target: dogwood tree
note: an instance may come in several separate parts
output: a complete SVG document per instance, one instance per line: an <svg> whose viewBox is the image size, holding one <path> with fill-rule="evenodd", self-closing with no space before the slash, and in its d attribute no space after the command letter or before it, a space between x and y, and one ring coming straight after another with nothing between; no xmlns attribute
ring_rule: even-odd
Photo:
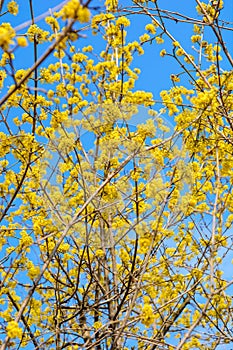
<svg viewBox="0 0 233 350"><path fill-rule="evenodd" d="M232 23L224 19L224 1L192 1L193 17L179 11L175 4L165 9L162 1L125 1L109 0L102 2L72 0L43 6L44 13L37 3L29 0L28 4L2 0L0 5L3 22L0 26L1 67L0 72L1 95L0 168L1 183L0 230L0 349L181 349L224 349L232 342L232 286L231 261L232 257L233 185L232 59L228 45L228 33L232 31ZM155 77L158 70L171 64L174 69L170 76L170 89L160 91L160 99L155 98L140 77L146 65L150 65L151 75ZM151 44L157 48L156 64L146 54ZM143 23L143 32L138 36L136 28ZM185 28L191 34L190 39L183 36ZM182 29L177 31L174 22Z"/></svg>

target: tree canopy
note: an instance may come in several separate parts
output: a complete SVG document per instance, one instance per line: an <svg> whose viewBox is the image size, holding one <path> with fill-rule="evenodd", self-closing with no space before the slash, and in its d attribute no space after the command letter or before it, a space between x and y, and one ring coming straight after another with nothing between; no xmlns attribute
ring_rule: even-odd
<svg viewBox="0 0 233 350"><path fill-rule="evenodd" d="M47 4L30 1L1 1L0 56L0 195L0 349L87 349L94 350L145 349L149 350L228 349L233 340L232 286L233 162L233 61L230 44L233 28L232 18L227 18L231 6L228 0L192 1L188 5L156 0L56 1Z"/></svg>

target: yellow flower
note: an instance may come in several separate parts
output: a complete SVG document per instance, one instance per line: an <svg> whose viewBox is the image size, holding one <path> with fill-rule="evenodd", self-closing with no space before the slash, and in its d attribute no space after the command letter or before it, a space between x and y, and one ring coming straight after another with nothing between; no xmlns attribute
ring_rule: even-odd
<svg viewBox="0 0 233 350"><path fill-rule="evenodd" d="M95 253L95 256L98 257L103 257L105 254L103 250L101 249L97 249Z"/></svg>
<svg viewBox="0 0 233 350"><path fill-rule="evenodd" d="M180 45L178 41L174 41L173 44L174 47L180 47Z"/></svg>
<svg viewBox="0 0 233 350"><path fill-rule="evenodd" d="M151 23L149 24L147 24L145 28L146 30L152 34L155 34L156 32L156 30L155 26Z"/></svg>
<svg viewBox="0 0 233 350"><path fill-rule="evenodd" d="M7 335L11 338L18 338L20 339L22 335L22 329L21 329L16 321L11 321L9 322L8 323L8 324L6 328L7 332Z"/></svg>
<svg viewBox="0 0 233 350"><path fill-rule="evenodd" d="M7 76L5 71L1 70L0 71L0 88L4 87L3 86L4 81Z"/></svg>
<svg viewBox="0 0 233 350"><path fill-rule="evenodd" d="M141 36L140 37L140 42L145 42L149 40L150 38L150 36L146 33Z"/></svg>
<svg viewBox="0 0 233 350"><path fill-rule="evenodd" d="M56 18L52 17L53 16L49 16L45 18L46 23L49 25L50 25L51 28L54 32L59 30L60 28L59 24Z"/></svg>
<svg viewBox="0 0 233 350"><path fill-rule="evenodd" d="M38 43L42 43L46 41L49 34L49 32L47 31L45 31L37 26L36 24L32 24L29 28L27 32L28 37L29 41L33 42L35 39Z"/></svg>
<svg viewBox="0 0 233 350"><path fill-rule="evenodd" d="M93 51L93 47L90 45L87 46L82 49L83 52L92 52Z"/></svg>
<svg viewBox="0 0 233 350"><path fill-rule="evenodd" d="M27 39L24 37L18 37L17 40L18 45L22 47L26 47L28 44Z"/></svg>
<svg viewBox="0 0 233 350"><path fill-rule="evenodd" d="M33 262L32 261L28 261L27 266L28 273L27 274L29 278L33 280L34 279L39 275L40 271L40 270L39 266L34 266Z"/></svg>
<svg viewBox="0 0 233 350"><path fill-rule="evenodd" d="M195 24L194 23L193 30L194 32L198 34L202 33L201 32L201 27Z"/></svg>
<svg viewBox="0 0 233 350"><path fill-rule="evenodd" d="M59 247L58 251L62 253L68 252L70 247L71 246L67 243L62 243Z"/></svg>
<svg viewBox="0 0 233 350"><path fill-rule="evenodd" d="M194 57L192 55L188 55L190 56L184 58L185 62L188 63L192 63L190 62L194 61Z"/></svg>
<svg viewBox="0 0 233 350"><path fill-rule="evenodd" d="M201 36L199 35L195 35L191 36L191 41L194 43L199 42L201 40Z"/></svg>
<svg viewBox="0 0 233 350"><path fill-rule="evenodd" d="M47 94L48 98L53 98L54 94L54 91L50 89L51 90L48 90Z"/></svg>
<svg viewBox="0 0 233 350"><path fill-rule="evenodd" d="M146 327L150 327L153 323L155 319L155 314L154 314L152 306L150 304L146 302L144 305L141 316L142 322Z"/></svg>
<svg viewBox="0 0 233 350"><path fill-rule="evenodd" d="M130 25L130 21L124 16L122 16L118 18L116 22L116 25L119 26L124 25L122 26L126 27Z"/></svg>
<svg viewBox="0 0 233 350"><path fill-rule="evenodd" d="M148 237L142 237L142 239L141 237L139 241L140 251L139 249L140 253L140 254L144 254L147 253L147 252L149 248L151 243L151 239Z"/></svg>
<svg viewBox="0 0 233 350"><path fill-rule="evenodd" d="M93 325L95 329L100 329L102 327L102 323L99 321L96 322L95 321Z"/></svg>
<svg viewBox="0 0 233 350"><path fill-rule="evenodd" d="M176 52L177 56L181 56L184 55L184 50L182 48L178 48L178 50Z"/></svg>
<svg viewBox="0 0 233 350"><path fill-rule="evenodd" d="M8 50L9 45L12 44L13 44L12 38L15 36L15 32L14 30L9 23L2 23L0 27L0 46L4 51Z"/></svg>
<svg viewBox="0 0 233 350"><path fill-rule="evenodd" d="M170 77L171 79L171 80L175 82L179 82L180 80L180 79L177 75L173 74L172 73Z"/></svg>
<svg viewBox="0 0 233 350"><path fill-rule="evenodd" d="M156 40L157 44L160 44L164 43L164 39L160 37L156 37Z"/></svg>
<svg viewBox="0 0 233 350"><path fill-rule="evenodd" d="M90 19L90 10L89 12L88 8L84 7L80 4L78 0L70 0L63 8L61 12L62 14L62 19L64 20L69 18L72 19L77 19L79 22L83 23L88 22Z"/></svg>
<svg viewBox="0 0 233 350"><path fill-rule="evenodd" d="M10 1L7 6L7 8L10 14L17 15L18 13L18 5L16 1Z"/></svg>
<svg viewBox="0 0 233 350"><path fill-rule="evenodd" d="M33 242L33 240L31 236L29 236L25 230L22 230L21 233L20 245L25 246L30 246Z"/></svg>
<svg viewBox="0 0 233 350"><path fill-rule="evenodd" d="M106 0L105 5L109 12L110 11L115 12L116 9L118 5L118 0Z"/></svg>
<svg viewBox="0 0 233 350"><path fill-rule="evenodd" d="M81 7L78 15L78 19L80 23L85 23L89 21L90 19L90 11L85 7Z"/></svg>
<svg viewBox="0 0 233 350"><path fill-rule="evenodd" d="M166 55L166 50L164 49L160 51L160 56L163 57Z"/></svg>

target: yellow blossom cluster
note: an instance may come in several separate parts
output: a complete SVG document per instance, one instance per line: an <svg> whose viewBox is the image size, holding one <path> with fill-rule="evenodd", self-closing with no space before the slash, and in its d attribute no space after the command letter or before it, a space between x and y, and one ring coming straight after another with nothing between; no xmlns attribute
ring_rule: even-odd
<svg viewBox="0 0 233 350"><path fill-rule="evenodd" d="M223 0L218 0L220 1L211 1L211 3L207 4L204 2L199 2L201 3L196 6L196 9L199 15L203 15L204 19L205 22L209 22L209 20L213 21L215 19L219 16L219 12L223 7Z"/></svg>
<svg viewBox="0 0 233 350"><path fill-rule="evenodd" d="M160 95L164 104L167 108L170 116L171 116L176 113L180 111L179 110L178 106L183 104L183 99L182 95L189 97L190 94L191 96L194 92L193 90L189 90L182 86L178 86L180 87L175 87L170 90L169 92L167 91L161 91ZM176 82L177 80L177 78L173 78L175 79Z"/></svg>
<svg viewBox="0 0 233 350"><path fill-rule="evenodd" d="M28 44L27 39L25 37L21 36L19 37L17 37L17 44L21 47L26 47Z"/></svg>
<svg viewBox="0 0 233 350"><path fill-rule="evenodd" d="M36 24L32 24L29 28L27 32L27 36L29 41L32 42L35 40L37 43L41 44L46 41L49 35L49 32L42 29L38 26Z"/></svg>
<svg viewBox="0 0 233 350"><path fill-rule="evenodd" d="M16 321L11 321L9 322L8 323L6 328L7 332L7 335L11 338L18 338L20 339L22 335L22 327L21 329Z"/></svg>
<svg viewBox="0 0 233 350"><path fill-rule="evenodd" d="M228 254L233 217L232 123L233 97L232 72L220 68L220 46L202 39L210 18L213 22L222 8L222 0L210 8L203 1L198 9L205 23L196 21L190 43L197 52L183 50L182 41L172 36L152 13L139 38L128 39L127 32L134 19L123 12L117 0L107 0L104 10L100 13L91 7L94 15L89 26L78 24L90 22L90 10L79 1L71 0L57 13L50 12L45 20L50 31L34 23L21 33L4 22L0 27L0 45L4 52L0 61L0 87L10 95L1 108L0 155L0 208L1 228L0 232L1 268L0 302L5 323L3 329L12 340L7 347L17 348L25 346L78 348L76 338L84 339L80 347L102 346L102 341L108 347L128 348L124 334L130 334L138 338L136 347L144 349L151 339L167 342L172 331L172 340L177 346L187 330L197 322L210 334L222 329L223 339L227 338L227 328L218 315L227 315L230 321L231 300L226 287L228 282L222 271L223 258ZM138 88L137 81L143 68L139 69L134 61L135 55L142 55L148 44L163 43L167 35L171 45L156 53L162 57L176 60L182 69L170 75L172 88L160 92L160 100L155 101L152 93ZM14 50L27 45L34 48L35 61L38 43L46 57L35 69L16 68ZM205 345L198 328L179 349L201 348ZM20 309L21 300L29 300L23 311L24 332L14 319L14 313ZM60 332L68 331L72 345L60 343ZM147 1L139 1L133 5L148 14ZM16 15L16 2L8 2L8 12ZM86 29L98 36L94 41L86 40ZM186 74L190 80L186 87L178 81ZM122 333L114 333L118 322L122 324ZM203 300L209 302L208 307L202 315ZM104 45L96 48L100 36ZM167 114L171 119L171 125L165 121ZM10 49L16 35L17 44ZM141 119L136 124L133 117ZM37 285L36 279L43 274Z"/></svg>
<svg viewBox="0 0 233 350"><path fill-rule="evenodd" d="M13 44L13 40L12 40L15 36L15 32L13 28L11 27L10 23L2 23L0 26L0 47L5 51L7 51L9 47L9 45Z"/></svg>
<svg viewBox="0 0 233 350"><path fill-rule="evenodd" d="M16 1L13 0L9 2L8 1L7 8L10 14L17 15L18 13L18 9L19 7Z"/></svg>
<svg viewBox="0 0 233 350"><path fill-rule="evenodd" d="M87 7L83 7L80 3L79 0L69 0L64 6L61 11L62 19L73 19L77 20L81 23L84 23L89 21L90 19L90 12Z"/></svg>
<svg viewBox="0 0 233 350"><path fill-rule="evenodd" d="M54 32L55 32L59 31L60 27L60 26L56 18L52 16L49 16L45 18L46 23L50 26L53 31Z"/></svg>
<svg viewBox="0 0 233 350"><path fill-rule="evenodd" d="M146 327L150 327L154 322L155 318L155 314L154 313L153 308L149 300L146 301L142 309L141 317L142 321L142 324L146 326Z"/></svg>

